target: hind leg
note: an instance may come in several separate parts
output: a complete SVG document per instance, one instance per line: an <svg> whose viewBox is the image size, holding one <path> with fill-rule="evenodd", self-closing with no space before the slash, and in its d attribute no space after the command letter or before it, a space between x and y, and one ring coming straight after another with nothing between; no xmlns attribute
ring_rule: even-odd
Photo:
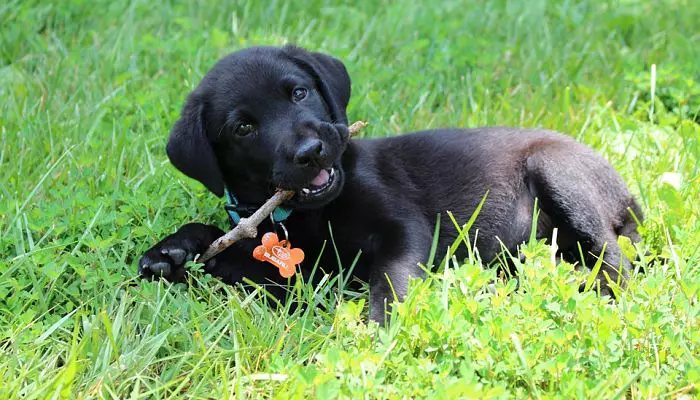
<svg viewBox="0 0 700 400"><path fill-rule="evenodd" d="M633 201L624 184L614 170L601 159L597 159L587 154L573 158L569 149L554 149L537 152L529 157L526 164L528 188L533 196L539 198L539 207L550 221L553 227L559 228L566 238L559 243L559 247L563 254L579 255L578 246L580 244L584 259L587 268L592 268L602 255L602 264L597 276L600 286L601 294L613 296L607 280L623 285L629 276L630 263L623 255L617 243L620 222L620 218L629 206L628 201Z"/></svg>

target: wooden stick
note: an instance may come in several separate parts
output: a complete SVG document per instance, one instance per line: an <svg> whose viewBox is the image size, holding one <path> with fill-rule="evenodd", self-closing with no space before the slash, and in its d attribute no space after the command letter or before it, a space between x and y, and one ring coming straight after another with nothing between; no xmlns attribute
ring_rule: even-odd
<svg viewBox="0 0 700 400"><path fill-rule="evenodd" d="M236 242L242 239L257 237L257 226L270 216L272 212L285 201L291 198L296 193L293 191L288 191L278 190L275 194L262 205L254 214L247 218L241 218L240 222L230 231L212 243L204 253L194 261L201 263L206 262ZM353 136L368 125L365 121L357 121L349 127L350 136Z"/></svg>
<svg viewBox="0 0 700 400"><path fill-rule="evenodd" d="M361 121L357 121L355 122L349 126L349 134L351 137L355 135L365 128L369 125L367 122Z"/></svg>

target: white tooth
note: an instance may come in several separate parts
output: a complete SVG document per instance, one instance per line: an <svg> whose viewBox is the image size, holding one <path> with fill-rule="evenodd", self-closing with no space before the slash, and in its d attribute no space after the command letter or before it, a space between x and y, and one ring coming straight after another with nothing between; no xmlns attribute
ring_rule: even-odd
<svg viewBox="0 0 700 400"><path fill-rule="evenodd" d="M307 188L303 188L302 190L305 194L309 194L310 192L311 191Z"/></svg>
<svg viewBox="0 0 700 400"><path fill-rule="evenodd" d="M335 168L331 169L330 174L331 177L335 176L334 175L335 169L333 169Z"/></svg>

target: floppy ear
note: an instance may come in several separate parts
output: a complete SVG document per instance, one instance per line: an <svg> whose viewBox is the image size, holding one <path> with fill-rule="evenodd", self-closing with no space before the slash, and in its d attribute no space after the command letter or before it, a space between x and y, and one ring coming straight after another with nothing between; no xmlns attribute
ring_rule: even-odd
<svg viewBox="0 0 700 400"><path fill-rule="evenodd" d="M174 166L186 175L202 183L212 192L220 197L224 195L224 185L223 178L210 143L207 137L203 119L204 103L198 93L194 92L189 95L181 113L181 117L175 124L171 132L166 148L167 155Z"/></svg>
<svg viewBox="0 0 700 400"><path fill-rule="evenodd" d="M322 53L314 52L309 52L296 46L288 45L284 49L291 58L300 66L312 74L323 97L329 108L333 122L337 122L347 124L348 122L346 111L351 94L351 80L344 65L340 60Z"/></svg>

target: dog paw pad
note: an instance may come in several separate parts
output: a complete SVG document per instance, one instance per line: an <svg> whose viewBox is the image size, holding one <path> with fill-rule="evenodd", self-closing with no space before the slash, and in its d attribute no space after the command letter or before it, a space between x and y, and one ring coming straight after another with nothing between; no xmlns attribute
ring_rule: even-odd
<svg viewBox="0 0 700 400"><path fill-rule="evenodd" d="M180 248L161 248L161 254L165 255L170 257L177 266L183 264L187 256L187 252Z"/></svg>

